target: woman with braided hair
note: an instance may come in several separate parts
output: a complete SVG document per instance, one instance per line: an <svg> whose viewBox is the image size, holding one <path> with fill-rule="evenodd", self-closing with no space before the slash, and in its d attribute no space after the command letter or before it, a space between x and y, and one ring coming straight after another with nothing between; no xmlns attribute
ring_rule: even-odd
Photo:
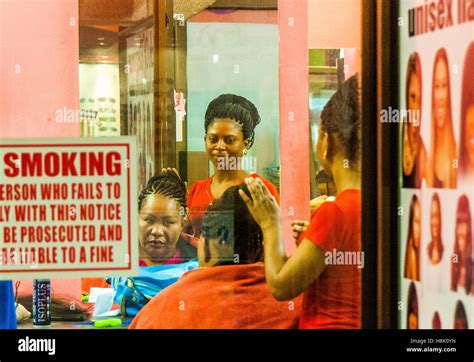
<svg viewBox="0 0 474 362"><path fill-rule="evenodd" d="M260 116L254 104L245 98L237 95L229 94L223 94L211 101L205 115L205 135L204 139L206 150L214 168L214 175L204 180L196 182L190 189L188 198L189 218L192 225L194 236L199 237L201 230L201 220L207 208L213 201L221 196L228 188L242 184L246 177L256 177L262 180L279 204L279 196L278 191L272 183L255 173L251 174L241 167L242 156L247 154L254 142L255 128L260 122Z"/></svg>
<svg viewBox="0 0 474 362"><path fill-rule="evenodd" d="M123 315L134 316L148 303L150 299L177 281L183 273L198 267L197 261L193 260L197 255L196 248L185 239L182 231L186 216L186 188L184 183L174 171L165 171L160 174L150 178L138 198L139 222L139 249L140 265L138 276L132 277L127 276L116 278L108 278L107 282L116 290L114 301L118 304Z"/></svg>
<svg viewBox="0 0 474 362"><path fill-rule="evenodd" d="M139 242L140 266L145 266L163 264L180 264L197 256L196 248L183 237L182 232L186 217L186 188L184 183L174 171L166 171L157 176L152 176L138 198L139 220Z"/></svg>
<svg viewBox="0 0 474 362"><path fill-rule="evenodd" d="M259 179L249 178L245 180L251 196L239 191L254 219L262 229L266 278L270 291L277 300L287 300L303 293L303 308L299 322L300 328L332 329L349 329L360 328L361 306L361 270L364 266L364 254L361 249L360 221L361 217L360 168L360 125L359 86L358 77L356 74L342 83L322 111L316 153L325 171L333 177L337 192L336 200L324 202L312 216L306 230L300 236L297 249L290 257L286 256L281 230L281 211L263 183Z"/></svg>
<svg viewBox="0 0 474 362"><path fill-rule="evenodd" d="M160 174L150 178L138 198L139 222L139 254L140 258L138 276L132 277L126 276L103 279L95 278L87 278L82 281L83 292L89 293L90 287L113 287L116 291L114 301L118 304L123 315L134 316L154 296L178 280L183 273L198 267L198 262L194 260L197 256L197 251L182 231L186 218L186 188L184 183L174 171L166 170Z"/></svg>
<svg viewBox="0 0 474 362"><path fill-rule="evenodd" d="M263 237L262 230L253 218L239 194L239 190L250 197L246 184L231 187L207 209L202 222L202 231L198 248L199 268L187 272L175 283L164 290L147 304L132 322L130 329L280 329L297 328L302 299L297 297L287 302L275 301L266 284L263 260Z"/></svg>

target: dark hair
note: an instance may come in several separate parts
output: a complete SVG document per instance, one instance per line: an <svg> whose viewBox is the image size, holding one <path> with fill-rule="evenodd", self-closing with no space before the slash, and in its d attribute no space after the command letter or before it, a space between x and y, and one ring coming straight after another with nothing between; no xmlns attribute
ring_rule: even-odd
<svg viewBox="0 0 474 362"><path fill-rule="evenodd" d="M411 282L409 287L407 301L407 330L409 326L409 318L410 314L414 314L418 321L418 312L419 314L418 305L418 301L416 289L415 284Z"/></svg>
<svg viewBox="0 0 474 362"><path fill-rule="evenodd" d="M240 185L231 187L225 191L223 195L208 207L202 221L202 235L205 240L205 257L207 262L210 258L209 249L209 239L217 239L223 242L229 242L233 239L234 247L234 254L238 256L238 264L251 264L263 260L263 234L261 229L257 223L256 223L238 192L238 190L243 190L251 199L251 196L246 185ZM229 264L229 261L225 261L218 264ZM232 264L237 262L233 259Z"/></svg>
<svg viewBox="0 0 474 362"><path fill-rule="evenodd" d="M249 140L249 148L253 145L254 139L254 129L261 121L259 114L255 105L244 97L232 94L222 94L210 102L206 111L205 118L205 132L207 132L209 125L213 123L216 118L228 118L234 120L241 125L244 138L244 140Z"/></svg>
<svg viewBox="0 0 474 362"><path fill-rule="evenodd" d="M462 89L461 112L461 134L460 141L459 162L459 166L461 173L468 173L468 155L465 138L466 130L466 119L468 108L474 105L474 87L472 83L472 80L474 76L474 42L471 42L466 53L464 62L463 73ZM469 171L474 173L474 170Z"/></svg>
<svg viewBox="0 0 474 362"><path fill-rule="evenodd" d="M152 195L158 194L159 195L169 197L175 199L180 205L183 210L186 210L187 194L185 184L175 172L171 171L166 171L158 175L152 176L149 180L145 188L141 192L138 198L138 210L140 211L146 198Z"/></svg>
<svg viewBox="0 0 474 362"><path fill-rule="evenodd" d="M419 248L415 247L413 240L413 229L414 213L415 205L419 203L418 197L414 194L411 201L410 206L408 226L408 230L406 247L405 258L405 277L409 277L407 273L409 265L408 266L409 260L409 248L414 248L416 255L416 262L417 278L419 279L420 276L419 271L419 258L420 254L419 252Z"/></svg>
<svg viewBox="0 0 474 362"><path fill-rule="evenodd" d="M463 303L460 301L458 301L456 305L455 314L455 326L453 327L456 327L456 322L457 322L461 323L462 327L462 329L468 329L468 324L466 312Z"/></svg>
<svg viewBox="0 0 474 362"><path fill-rule="evenodd" d="M360 115L359 92L359 78L357 74L347 79L338 89L325 106L321 114L321 127L322 131L326 132L332 137L337 138L342 146L345 157L356 164L359 160L360 148ZM330 155L334 153L330 146L329 153Z"/></svg>
<svg viewBox="0 0 474 362"><path fill-rule="evenodd" d="M333 179L329 176L328 175L324 170L322 170L318 172L315 178L316 183L326 183L333 182Z"/></svg>
<svg viewBox="0 0 474 362"><path fill-rule="evenodd" d="M433 316L432 323L432 329L441 329L441 320L438 312L436 311Z"/></svg>
<svg viewBox="0 0 474 362"><path fill-rule="evenodd" d="M415 52L410 55L408 62L406 78L405 96L406 106L408 109L409 93L409 88L411 76L413 75L417 76L419 80L420 93L419 95L422 100L422 83L421 64L419 56L417 52ZM421 122L421 108L420 111L420 117L419 121Z"/></svg>
<svg viewBox="0 0 474 362"><path fill-rule="evenodd" d="M456 217L455 237L454 252L453 256L457 256L457 258L452 258L451 261L452 268L451 281L451 290L457 291L460 272L463 264L466 269L465 285L464 286L466 290L466 294L470 294L473 288L473 269L472 246L472 235L471 216L469 204L469 201L466 195L461 195L458 201ZM457 235L457 225L462 222L466 223L468 228L466 242L467 244L462 255L459 249L459 241Z"/></svg>
<svg viewBox="0 0 474 362"><path fill-rule="evenodd" d="M431 208L433 204L435 201L438 205L439 215L439 235L437 240L431 240L431 241L428 246L428 254L430 259L432 259L433 250L435 246L437 246L440 254L440 259L441 259L444 251L444 247L442 239L442 221L441 204L440 199L438 193L434 192L432 199Z"/></svg>

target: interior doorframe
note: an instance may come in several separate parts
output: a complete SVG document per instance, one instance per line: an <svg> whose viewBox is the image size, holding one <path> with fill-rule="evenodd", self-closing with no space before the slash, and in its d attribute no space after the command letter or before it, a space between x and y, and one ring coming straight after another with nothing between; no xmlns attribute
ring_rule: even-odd
<svg viewBox="0 0 474 362"><path fill-rule="evenodd" d="M398 327L398 286L399 221L398 217L399 191L399 124L393 123L381 123L380 116L382 109L398 108L398 11L399 1L362 0L362 60L361 83L361 105L362 125L361 129L362 179L362 221L361 225L362 249L365 254L365 267L362 274L362 329L394 329Z"/></svg>

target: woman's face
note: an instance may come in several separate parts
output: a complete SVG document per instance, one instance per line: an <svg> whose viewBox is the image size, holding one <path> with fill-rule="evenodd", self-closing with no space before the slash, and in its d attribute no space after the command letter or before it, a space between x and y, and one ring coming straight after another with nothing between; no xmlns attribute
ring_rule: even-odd
<svg viewBox="0 0 474 362"><path fill-rule="evenodd" d="M408 100L409 120L409 124L416 127L409 127L410 131L413 132L418 133L419 131L420 120L419 117L421 110L420 85L419 79L415 73L412 73L410 77L408 89ZM415 139L414 137L410 139Z"/></svg>
<svg viewBox="0 0 474 362"><path fill-rule="evenodd" d="M440 206L437 200L433 199L431 207L431 235L433 240L439 240L440 238L440 231L441 227L440 222L441 222L440 217Z"/></svg>
<svg viewBox="0 0 474 362"><path fill-rule="evenodd" d="M434 107L435 119L437 127L443 127L448 114L448 102L449 92L448 85L449 75L447 65L444 59L440 58L435 66L434 73Z"/></svg>
<svg viewBox="0 0 474 362"><path fill-rule="evenodd" d="M413 216L413 224L412 228L413 234L413 238L414 246L418 249L420 245L421 233L421 212L420 205L417 201L414 205Z"/></svg>
<svg viewBox="0 0 474 362"><path fill-rule="evenodd" d="M232 119L224 118L226 119L215 119L208 127L205 139L206 150L214 166L218 168L218 161L222 158L242 157L244 149L248 147L249 141L244 139L242 130L242 126Z"/></svg>
<svg viewBox="0 0 474 362"><path fill-rule="evenodd" d="M180 212L180 206L176 199L156 194L150 196L145 200L139 215L139 238L141 257L146 258L157 263L165 261L173 256L176 251L176 245L183 227L183 218Z"/></svg>
<svg viewBox="0 0 474 362"><path fill-rule="evenodd" d="M466 112L465 133L465 137L466 151L470 168L474 171L474 104L468 107Z"/></svg>
<svg viewBox="0 0 474 362"><path fill-rule="evenodd" d="M468 235L468 226L466 222L464 221L458 221L456 227L456 235L458 244L459 252L463 255L466 251L468 240L467 241Z"/></svg>
<svg viewBox="0 0 474 362"><path fill-rule="evenodd" d="M408 329L415 330L413 329L418 329L418 319L415 313L410 313L408 317Z"/></svg>

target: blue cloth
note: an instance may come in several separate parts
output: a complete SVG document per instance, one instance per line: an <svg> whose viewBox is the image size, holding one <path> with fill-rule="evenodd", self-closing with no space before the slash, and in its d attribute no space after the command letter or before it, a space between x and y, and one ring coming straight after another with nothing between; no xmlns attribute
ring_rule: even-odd
<svg viewBox="0 0 474 362"><path fill-rule="evenodd" d="M13 286L12 281L0 281L0 329L17 329L16 316L16 311L14 295Z"/></svg>
<svg viewBox="0 0 474 362"><path fill-rule="evenodd" d="M129 277L107 278L108 283L116 290L114 301L120 305L121 314L128 316L135 316L151 299L165 288L174 283L187 271L195 269L199 267L198 261L194 259L191 261L179 264L171 264L151 266L144 267L140 267L138 276L134 277Z"/></svg>

